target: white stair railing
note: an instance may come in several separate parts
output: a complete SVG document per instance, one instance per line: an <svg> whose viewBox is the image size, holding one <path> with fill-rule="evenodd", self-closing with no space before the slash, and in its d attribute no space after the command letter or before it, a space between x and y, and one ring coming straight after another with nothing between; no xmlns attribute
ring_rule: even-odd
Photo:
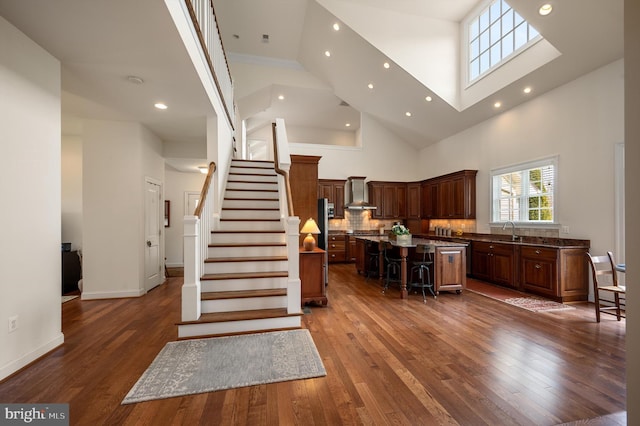
<svg viewBox="0 0 640 426"><path fill-rule="evenodd" d="M182 289L182 321L197 321L201 314L201 273L204 269L204 263L207 257L209 240L214 204L214 187L211 183L216 169L216 164L211 162L200 196L199 202L193 216L184 216L184 281Z"/></svg>

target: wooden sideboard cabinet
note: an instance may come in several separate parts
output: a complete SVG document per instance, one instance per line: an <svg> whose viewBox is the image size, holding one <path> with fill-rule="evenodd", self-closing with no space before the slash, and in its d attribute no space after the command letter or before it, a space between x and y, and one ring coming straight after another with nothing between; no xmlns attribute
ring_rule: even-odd
<svg viewBox="0 0 640 426"><path fill-rule="evenodd" d="M325 276L325 251L316 247L313 251L305 251L302 247L299 251L299 271L301 283L301 305L312 302L320 303L327 306L328 300L326 295Z"/></svg>

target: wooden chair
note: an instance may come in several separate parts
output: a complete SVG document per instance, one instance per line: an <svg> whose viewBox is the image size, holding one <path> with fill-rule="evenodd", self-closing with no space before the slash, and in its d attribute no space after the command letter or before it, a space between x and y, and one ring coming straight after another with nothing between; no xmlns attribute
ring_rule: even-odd
<svg viewBox="0 0 640 426"><path fill-rule="evenodd" d="M607 256L593 256L589 253L587 253L592 272L592 276L596 317L597 322L600 322L600 313L616 315L618 322L623 316L621 306L622 306L621 299L626 298L626 287L618 285L617 276L612 253L609 251ZM615 299L612 301L601 296L601 292L612 295ZM604 281L604 276L611 275L610 283Z"/></svg>

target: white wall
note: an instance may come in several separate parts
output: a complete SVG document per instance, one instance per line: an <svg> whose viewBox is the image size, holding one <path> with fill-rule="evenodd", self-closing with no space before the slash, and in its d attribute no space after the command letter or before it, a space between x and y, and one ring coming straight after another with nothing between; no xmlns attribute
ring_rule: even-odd
<svg viewBox="0 0 640 426"><path fill-rule="evenodd" d="M61 169L60 154L61 150L60 63L5 20L0 17L0 129L0 193L3 197L0 212L0 269L3 275L0 284L0 377L1 380L64 342L64 337L61 331L61 279L60 228L61 192L60 177ZM8 334L8 318L18 316L18 329Z"/></svg>
<svg viewBox="0 0 640 426"><path fill-rule="evenodd" d="M362 114L360 136L362 140L361 147L342 147L322 145L309 145L299 144L289 136L291 154L304 155L315 155L322 156L318 168L318 174L320 179L345 179L351 176L365 176L367 180L408 181L429 177L420 165L418 151L413 147L389 131L374 118L366 114Z"/></svg>
<svg viewBox="0 0 640 426"><path fill-rule="evenodd" d="M62 227L61 232L62 242L71 242L73 251L82 249L82 138L77 135L63 135L61 155L62 175L61 186L62 190L61 197L61 213Z"/></svg>
<svg viewBox="0 0 640 426"><path fill-rule="evenodd" d="M621 59L504 113L421 151L420 162L429 172L429 177L461 169L477 169L477 223L479 232L488 232L489 213L489 171L495 168L553 155L559 155L557 195L557 221L569 227L571 233L559 235L565 238L590 239L593 253L602 253L614 247L614 144L624 142L623 98L623 63Z"/></svg>
<svg viewBox="0 0 640 426"><path fill-rule="evenodd" d="M161 156L162 145L159 139L138 123L92 120L85 120L83 134L83 286L83 299L139 296L144 293L144 192L145 176L160 181L164 181L164 162Z"/></svg>
<svg viewBox="0 0 640 426"><path fill-rule="evenodd" d="M184 243L183 220L185 213L185 192L190 191L200 193L205 179L206 175L199 173L186 173L167 169L165 172L165 184L164 191L165 199L170 201L171 214L170 227L165 228L165 254L167 267L183 267L183 249ZM193 216L193 211L188 214Z"/></svg>

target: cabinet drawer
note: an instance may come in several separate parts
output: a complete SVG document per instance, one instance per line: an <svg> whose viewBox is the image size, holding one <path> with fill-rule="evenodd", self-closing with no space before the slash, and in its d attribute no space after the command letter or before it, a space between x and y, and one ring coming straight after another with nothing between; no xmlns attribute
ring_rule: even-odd
<svg viewBox="0 0 640 426"><path fill-rule="evenodd" d="M558 249L530 246L521 246L521 256L524 257L536 258L545 259L555 260L557 257Z"/></svg>
<svg viewBox="0 0 640 426"><path fill-rule="evenodd" d="M335 251L329 250L328 253L328 261L331 262L342 262L346 261L346 254L344 250L342 251Z"/></svg>
<svg viewBox="0 0 640 426"><path fill-rule="evenodd" d="M344 235L329 235L328 238L328 240L330 244L333 242L340 242L344 243L346 238L346 236Z"/></svg>

